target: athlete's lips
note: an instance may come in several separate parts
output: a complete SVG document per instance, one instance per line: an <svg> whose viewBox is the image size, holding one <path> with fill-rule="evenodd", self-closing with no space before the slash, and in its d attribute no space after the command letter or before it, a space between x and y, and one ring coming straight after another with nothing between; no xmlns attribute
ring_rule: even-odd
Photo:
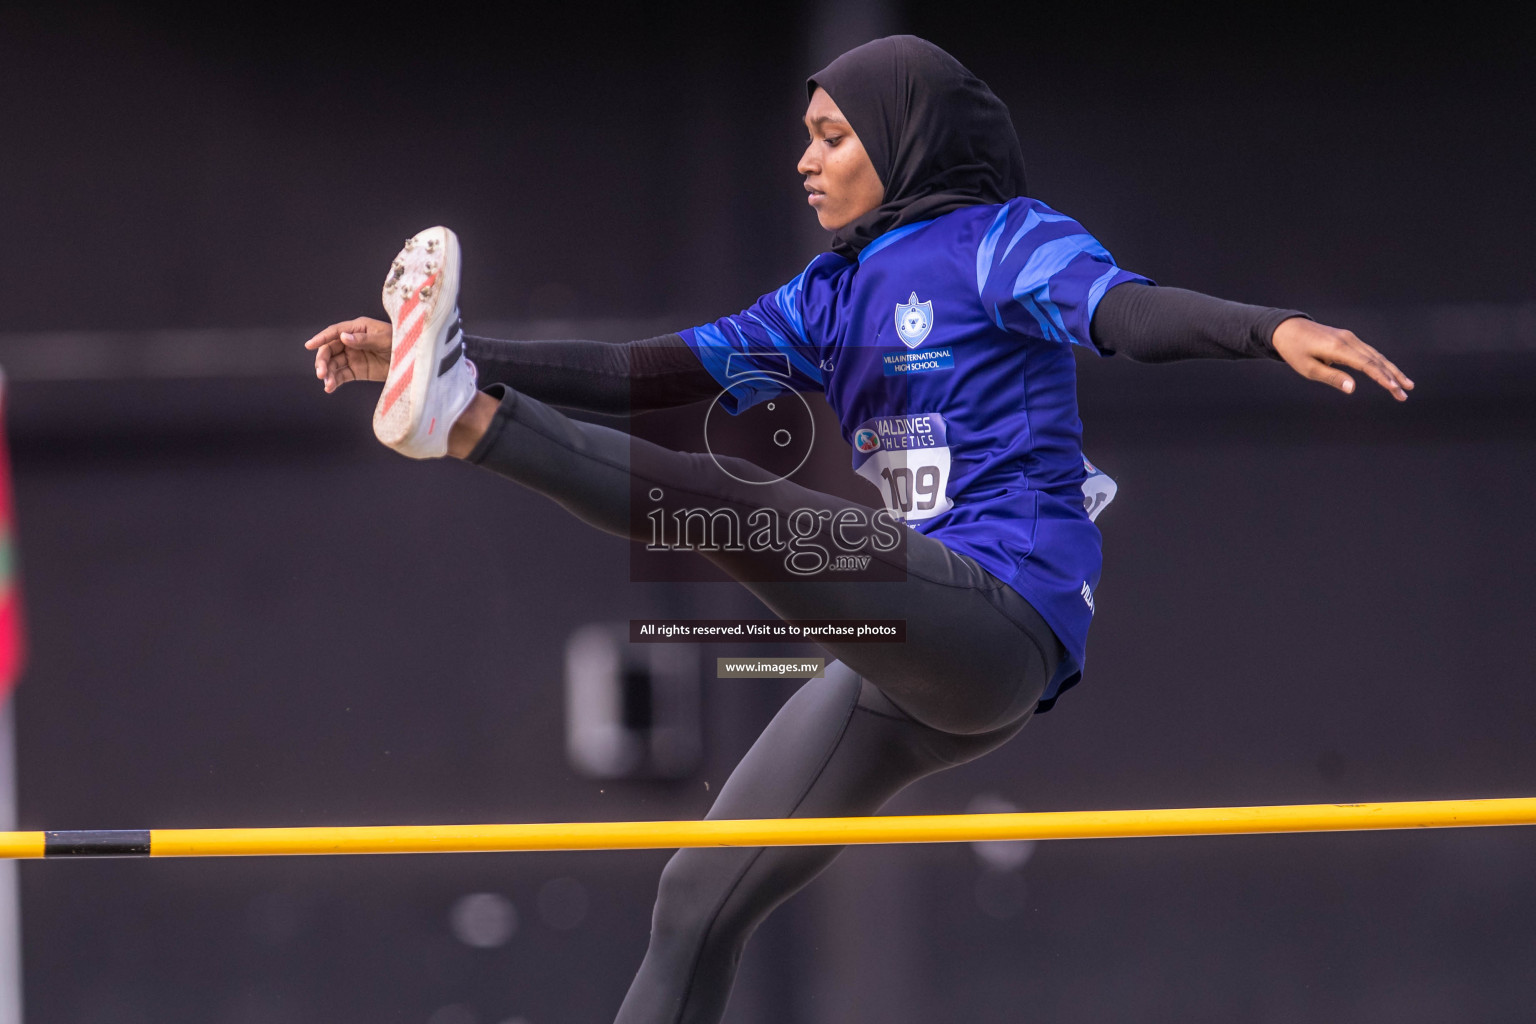
<svg viewBox="0 0 1536 1024"><path fill-rule="evenodd" d="M807 182L804 186L805 190L809 193L807 202L814 206L818 201L825 198L825 193L813 187Z"/></svg>

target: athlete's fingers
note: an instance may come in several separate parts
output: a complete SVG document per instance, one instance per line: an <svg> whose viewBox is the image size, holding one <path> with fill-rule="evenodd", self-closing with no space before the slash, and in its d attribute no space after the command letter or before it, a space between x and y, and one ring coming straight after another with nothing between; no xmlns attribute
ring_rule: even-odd
<svg viewBox="0 0 1536 1024"><path fill-rule="evenodd" d="M386 353L392 349L392 326L388 323L364 317L343 328L341 338L348 346L376 353Z"/></svg>
<svg viewBox="0 0 1536 1024"><path fill-rule="evenodd" d="M304 347L313 350L338 339L341 332L345 327L345 323L337 323L326 327L306 341Z"/></svg>
<svg viewBox="0 0 1536 1024"><path fill-rule="evenodd" d="M1361 341L1352 332L1342 331L1333 338L1332 352L1321 357L1327 362L1340 363L1365 373L1400 401L1407 400L1406 390L1391 366L1375 349Z"/></svg>
<svg viewBox="0 0 1536 1024"><path fill-rule="evenodd" d="M338 339L323 344L316 349L314 360L317 373L322 375L332 363L338 359L345 359L346 349Z"/></svg>
<svg viewBox="0 0 1536 1024"><path fill-rule="evenodd" d="M350 358L346 353L342 352L338 357L332 360L330 379L328 386L328 390L332 391L344 384L356 379L357 374Z"/></svg>
<svg viewBox="0 0 1536 1024"><path fill-rule="evenodd" d="M315 351L314 366L316 376L322 379L329 377L332 357L329 344L324 344Z"/></svg>
<svg viewBox="0 0 1536 1024"><path fill-rule="evenodd" d="M1374 356L1382 361L1390 373L1403 389L1410 390L1414 389L1414 382L1393 363L1373 347L1361 341L1360 344Z"/></svg>
<svg viewBox="0 0 1536 1024"><path fill-rule="evenodd" d="M1400 401L1405 401L1413 383L1375 349L1362 341L1352 332L1297 317L1285 320L1276 329L1271 340L1276 352L1300 374L1348 393L1355 391L1356 382L1349 370L1363 372Z"/></svg>
<svg viewBox="0 0 1536 1024"><path fill-rule="evenodd" d="M330 325L307 341L306 347L315 351L315 372L329 393L346 383L356 380L383 380L392 346L393 325L372 318L360 317Z"/></svg>
<svg viewBox="0 0 1536 1024"><path fill-rule="evenodd" d="M334 372L327 377L325 389L327 393L333 392L342 385L356 379L356 375L348 363L344 363L335 367Z"/></svg>
<svg viewBox="0 0 1536 1024"><path fill-rule="evenodd" d="M1381 358L1352 335L1348 334L1339 339L1333 353L1324 359L1335 364L1341 364L1363 372L1400 400L1406 399L1406 394Z"/></svg>
<svg viewBox="0 0 1536 1024"><path fill-rule="evenodd" d="M340 340L326 344L317 349L315 359L315 375L324 382L326 392L330 393L342 384L356 378L346 349Z"/></svg>
<svg viewBox="0 0 1536 1024"><path fill-rule="evenodd" d="M304 347L311 350L315 349L331 340L339 334L339 329L338 325L333 325L318 332L304 343Z"/></svg>
<svg viewBox="0 0 1536 1024"><path fill-rule="evenodd" d="M324 344L339 340L341 332L356 333L365 333L369 330L369 326L378 322L365 317L359 317L351 320L341 322L328 326L305 342L305 349L315 349Z"/></svg>
<svg viewBox="0 0 1536 1024"><path fill-rule="evenodd" d="M1308 379L1326 384L1346 393L1352 393L1355 387L1354 380L1345 372L1315 357L1309 356L1298 370Z"/></svg>

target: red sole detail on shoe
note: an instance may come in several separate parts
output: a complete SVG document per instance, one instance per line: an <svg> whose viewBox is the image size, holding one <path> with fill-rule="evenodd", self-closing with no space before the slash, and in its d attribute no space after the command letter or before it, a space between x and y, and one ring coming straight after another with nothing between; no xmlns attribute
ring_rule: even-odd
<svg viewBox="0 0 1536 1024"><path fill-rule="evenodd" d="M414 374L414 362L404 372L385 396L381 410L381 414L387 414L392 407L398 400L405 389L411 381Z"/></svg>
<svg viewBox="0 0 1536 1024"><path fill-rule="evenodd" d="M401 342L394 347L391 364L393 368L399 365L404 356L414 347L428 318L424 317L420 319ZM435 273L422 282L422 283L401 307L395 318L398 323L403 323L420 302L423 289L436 283L439 275Z"/></svg>

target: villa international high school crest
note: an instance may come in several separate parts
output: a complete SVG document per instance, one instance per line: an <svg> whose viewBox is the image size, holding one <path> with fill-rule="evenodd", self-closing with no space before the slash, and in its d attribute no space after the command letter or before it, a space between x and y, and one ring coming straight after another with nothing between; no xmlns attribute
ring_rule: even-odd
<svg viewBox="0 0 1536 1024"><path fill-rule="evenodd" d="M922 345L927 338L933 325L932 301L919 302L914 290L905 304L897 303L895 310L895 324L900 338L908 348L914 349Z"/></svg>

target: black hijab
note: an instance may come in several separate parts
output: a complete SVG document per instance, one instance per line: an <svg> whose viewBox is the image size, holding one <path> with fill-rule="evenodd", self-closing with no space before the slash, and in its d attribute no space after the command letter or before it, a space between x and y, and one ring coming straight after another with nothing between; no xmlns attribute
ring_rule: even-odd
<svg viewBox="0 0 1536 1024"><path fill-rule="evenodd" d="M847 51L807 81L808 96L823 87L845 115L866 150L885 189L882 205L835 232L831 250L851 260L876 237L905 224L926 220L966 206L1002 203L1026 193L1023 154L1005 104L981 81L945 51L920 37L900 35L878 39Z"/></svg>

